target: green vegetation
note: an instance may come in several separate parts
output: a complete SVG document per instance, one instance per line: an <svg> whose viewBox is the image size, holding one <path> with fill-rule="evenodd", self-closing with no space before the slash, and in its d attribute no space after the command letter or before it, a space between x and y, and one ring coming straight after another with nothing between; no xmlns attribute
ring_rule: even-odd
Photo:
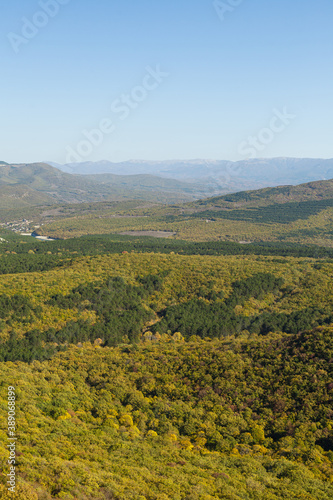
<svg viewBox="0 0 333 500"><path fill-rule="evenodd" d="M17 388L18 430L17 464L18 476L17 500L95 500L102 499L175 500L256 499L279 500L298 498L329 500L332 495L333 460L332 437L332 320L329 316L333 303L332 279L333 267L331 261L299 257L247 255L179 255L171 253L104 253L90 255L94 238L43 243L20 243L15 237L7 246L16 245L17 254L3 254L2 259L18 259L26 257L39 265L43 257L53 257L66 264L35 272L32 264L28 273L2 274L0 282L1 345L0 384L2 412L6 411L6 393L9 383ZM6 500L7 437L3 418L0 435L0 458L3 474L0 478L0 496ZM129 250L133 241L128 237L119 242L102 237L95 239L95 249L116 243ZM133 242L142 246L153 242L143 239ZM79 242L82 246L80 255L73 252ZM321 324L327 326L298 333Z"/></svg>
<svg viewBox="0 0 333 500"><path fill-rule="evenodd" d="M45 253L34 255L28 253L12 254L11 253L0 256L0 274L5 274L22 273L48 270L57 267L61 267L70 262L59 255L52 255Z"/></svg>
<svg viewBox="0 0 333 500"><path fill-rule="evenodd" d="M119 254L123 252L149 252L170 254L175 253L183 255L242 255L307 257L321 259L333 259L333 249L311 245L286 244L278 243L242 244L231 242L212 241L206 242L194 242L161 238L125 236L121 235L108 235L86 236L64 240L42 242L32 238L26 238L23 242L21 237L7 231L1 235L8 241L0 243L0 274L42 271L62 266L67 266L80 257L108 254Z"/></svg>
<svg viewBox="0 0 333 500"><path fill-rule="evenodd" d="M109 200L149 200L165 204L190 201L208 195L212 191L208 188L202 190L198 185L171 179L165 179L151 175L141 175L125 176L108 174L104 175L73 175L65 173L45 163L34 163L17 165L1 164L0 177L0 209L13 209L43 205L50 205L58 203L71 203L94 202Z"/></svg>
<svg viewBox="0 0 333 500"><path fill-rule="evenodd" d="M176 341L122 348L74 347L49 361L35 362L31 365L6 363L1 366L1 396L5 400L9 380L16 386L20 436L17 464L22 476L16 499L126 499L179 500L190 498L198 500L228 499L281 500L290 499L329 500L333 496L332 439L332 329L326 328L297 335L221 341L204 341L197 338L187 343ZM1 435L0 457L4 468L7 455L5 433ZM2 485L2 498L8 498Z"/></svg>
<svg viewBox="0 0 333 500"><path fill-rule="evenodd" d="M277 306L295 292L292 286L284 287L284 280L268 273L257 273L248 278L231 283L232 291L226 299L224 290L214 291L214 280L210 281L206 287L201 286L190 300L184 300L187 294L184 290L179 294L183 301L176 305L171 304L161 308L150 299L158 293L163 296L164 278L157 275L137 276L137 286L127 284L122 277L114 277L103 282L92 282L75 287L68 295L58 294L52 296L44 305L69 311L74 309L84 312L94 312L94 321L86 320L70 321L59 329L53 328L40 331L36 329L27 331L22 339L12 330L7 341L0 345L0 361L20 361L30 362L35 359L41 360L48 359L58 350L63 350L70 344L89 341L93 342L98 340L101 346L115 346L125 343L135 344L139 342L148 322L152 322L148 336L155 334L156 338L160 338L160 334L181 334L186 340L195 335L202 338L221 338L244 332L263 335L273 332L297 333L321 325L333 323L333 317L330 307L307 307L287 313L271 309L274 302ZM0 318L7 319L7 325L11 326L14 321L20 321L24 325L30 325L32 321L29 311L40 316L43 309L40 305L34 310L31 302L17 294L10 298L4 294L0 299ZM251 301L260 303L270 295L271 307L265 310L256 308L249 313L244 314L244 306ZM8 318L9 311L13 311L12 317ZM164 271L165 278L170 271Z"/></svg>
<svg viewBox="0 0 333 500"><path fill-rule="evenodd" d="M282 204L292 202L301 202L306 201L328 199L332 198L333 180L329 180L311 182L295 186L291 185L281 186L270 188L271 187L248 191L243 191L206 199L194 203L193 206L204 206L226 208L235 208L241 206L257 207L275 204Z"/></svg>
<svg viewBox="0 0 333 500"><path fill-rule="evenodd" d="M44 171L44 165L26 166L28 176L34 171L35 183L39 174L43 173L38 189L46 189L46 180L50 174L53 182L60 182L65 185L59 192L63 193L64 199L57 199L58 204L45 206L25 208L24 212L15 205L9 210L13 201L12 193L9 193L7 210L0 210L0 220L4 225L12 222L16 228L28 217L31 231L36 230L39 234L62 239L91 235L128 233L133 231L143 235L149 231L163 231L172 234L171 239L201 242L213 241L246 242L278 242L314 245L332 248L333 218L333 181L319 181L297 186L285 186L231 194L177 205L169 205L180 201L180 191L174 191L175 197L163 189L167 188L163 179L161 191L157 189L155 179L147 181L151 190L150 197L141 196L140 191L123 190L105 179L98 189L98 195L101 200L115 200L94 203L95 182L86 176L82 176L85 186L79 186L77 177L69 176L72 183L70 192L73 199L68 198L64 187L68 181L65 173L55 178L50 166ZM17 189L19 184L5 184L3 189ZM25 204L30 198L23 188L22 200ZM139 176L134 176L133 186L139 187L140 181ZM113 187L118 194L118 198L106 193ZM45 195L44 191L38 191L37 201L40 195ZM89 201L82 204L84 198ZM131 200L135 193L136 200ZM90 195L83 194L88 190ZM150 202L142 201L149 198Z"/></svg>
<svg viewBox="0 0 333 500"><path fill-rule="evenodd" d="M12 209L20 211L19 212L21 216L23 210L28 209L32 206L41 205L51 205L55 202L54 198L53 198L46 193L42 193L37 191L33 189L29 186L21 185L14 185L10 184L6 185L2 185L0 178L0 210L8 210Z"/></svg>
<svg viewBox="0 0 333 500"><path fill-rule="evenodd" d="M57 238L72 238L88 234L92 235L131 232L163 231L173 233L172 239L200 242L215 241L246 242L283 242L314 245L332 248L333 216L333 181L320 181L298 186L286 186L232 194L193 202L181 205L171 206L153 204L133 206L121 204L111 206L105 203L82 205L78 207L72 206L49 212L46 209L32 219L42 225L38 233Z"/></svg>
<svg viewBox="0 0 333 500"><path fill-rule="evenodd" d="M2 229L0 244L0 402L2 414L6 415L8 385L15 387L17 398L17 490L14 495L7 492L8 444L5 418L0 423L0 498L20 500L286 500L331 500L333 496L333 249L330 243L332 216L330 185L320 199L318 187L280 188L173 207L145 205L137 202L71 205L43 208L43 217L54 219L41 230L82 237L43 242ZM93 233L107 226L116 232L138 229L175 230L177 238L161 239L114 234L86 235L93 226ZM319 245L297 245L297 241L315 242ZM215 223L203 219L214 213ZM240 244L239 238L257 243Z"/></svg>
<svg viewBox="0 0 333 500"><path fill-rule="evenodd" d="M300 202L296 202L272 205L258 208L248 208L245 210L214 210L199 212L192 214L191 217L210 218L218 218L232 220L248 221L272 224L276 223L285 224L299 220L303 220L307 219L311 216L316 215L322 211L333 207L333 198L331 199L317 200ZM235 194L232 199L236 198Z"/></svg>
<svg viewBox="0 0 333 500"><path fill-rule="evenodd" d="M169 331L181 331L187 339L194 335L204 338L219 338L246 330L252 333L264 335L274 331L282 331L288 333L295 333L322 324L333 324L333 316L329 309L308 308L290 313L264 312L251 316L243 316L235 314L235 307L244 305L247 300L252 299L261 300L269 293L278 294L281 290L286 296L293 290L281 287L283 280L277 279L271 274L259 273L245 280L234 282L233 287L233 292L223 303L217 300L223 293L217 294L213 291L206 292L199 290L199 294L212 302L208 303L204 300L194 299L186 303L169 307L162 313L162 321L154 325L153 330L165 333Z"/></svg>

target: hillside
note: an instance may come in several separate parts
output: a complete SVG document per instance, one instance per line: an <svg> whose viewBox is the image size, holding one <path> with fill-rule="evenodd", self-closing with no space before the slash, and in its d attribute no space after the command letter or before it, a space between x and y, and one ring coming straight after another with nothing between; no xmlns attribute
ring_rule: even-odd
<svg viewBox="0 0 333 500"><path fill-rule="evenodd" d="M271 188L266 188L258 190L245 191L211 198L194 203L193 207L200 209L203 207L214 209L224 208L227 209L233 209L248 207L256 207L287 203L314 201L333 198L333 179L328 180L311 182L295 186L289 185L279 186Z"/></svg>
<svg viewBox="0 0 333 500"><path fill-rule="evenodd" d="M195 189L198 195L199 195L198 187L186 182L177 181L172 179L157 177L156 175L142 174L123 175L107 174L96 174L94 175L87 175L83 177L99 184L113 185L115 187L122 189L135 190L146 189L150 191L157 191L164 194L168 192L175 192L188 193L189 198ZM209 189L202 189L202 191L206 191Z"/></svg>
<svg viewBox="0 0 333 500"><path fill-rule="evenodd" d="M89 346L74 347L50 361L28 365L22 363L1 365L0 379L3 384L14 379L19 403L20 440L17 461L21 479L17 491L17 500L72 498L79 500L129 499L152 500L213 500L224 499L283 500L287 499L330 500L333 494L332 481L331 381L332 331L326 329L288 338L232 342L170 342L159 346L127 347L112 349ZM7 454L3 440L0 446L2 464ZM1 483L0 494L4 500L11 498ZM2 389L1 399L7 395Z"/></svg>
<svg viewBox="0 0 333 500"><path fill-rule="evenodd" d="M0 359L7 361L41 359L55 348L57 340L76 342L103 338L106 345L116 345L126 338L135 343L147 329L162 334L181 332L186 340L195 335L202 337L222 338L243 331L263 335L270 331L281 331L292 333L332 322L333 293L330 284L332 273L331 252L319 254L318 249L291 248L288 257L283 257L286 249L258 247L252 250L241 245L178 246L179 255L174 255L177 245L166 248L160 240L142 242L123 237L119 240L97 238L44 243L34 240L24 243L19 238L9 243L1 243L0 269L2 276L0 286L0 321L2 343L0 347ZM36 332L21 345L19 339L32 331ZM12 335L16 332L17 336L14 352ZM117 297L117 307L110 307ZM43 348L43 342L47 343L48 349Z"/></svg>
<svg viewBox="0 0 333 500"><path fill-rule="evenodd" d="M41 163L36 164L0 165L0 188L10 186L13 200L23 198L22 186L26 187L25 205L38 205L42 204L95 202L109 200L139 199L172 203L188 201L199 197L204 193L208 194L209 190L202 190L188 183L167 179L161 179L155 176L122 176L112 175L100 176L96 175L86 176L67 174L49 165ZM2 205L0 197L0 209L11 208L16 208L14 201L11 207L6 199Z"/></svg>
<svg viewBox="0 0 333 500"><path fill-rule="evenodd" d="M141 235L169 236L174 239L192 241L224 241L250 243L273 242L283 242L333 247L333 180L311 182L297 186L281 186L206 198L188 203L166 204L165 197L169 202L184 198L188 185L168 179L160 179L153 176L114 176L109 174L92 176L79 176L64 174L53 168L34 165L23 169L4 167L0 191L3 195L0 222L11 228L10 222L29 219L30 230L42 235L58 238L66 238L91 234L107 234L111 233ZM59 188L58 203L54 204L52 191L57 183L64 188ZM111 192L117 193L113 198L127 200L94 202L94 191L97 198L113 199ZM29 187L14 183L17 179L28 181L30 173L34 171ZM75 203L69 203L70 199L75 199ZM95 177L99 179L99 183L94 182Z"/></svg>
<svg viewBox="0 0 333 500"><path fill-rule="evenodd" d="M88 234L127 233L143 234L153 231L164 231L176 239L195 241L272 242L277 241L304 244L304 243L332 247L333 217L333 180L312 182L298 186L283 186L243 192L205 199L185 204L169 206L159 204L129 205L116 204L112 206L105 204L83 205L79 207L71 206L52 217L37 216L38 223L44 224L39 231L43 234L63 238Z"/></svg>
<svg viewBox="0 0 333 500"><path fill-rule="evenodd" d="M255 255L215 255L179 255L159 252L157 243L150 251L132 252L133 239L123 238L116 242L117 250L110 255L106 239L90 238L42 243L17 237L7 244L2 242L0 296L0 405L5 413L9 382L15 386L18 427L17 460L18 484L15 500L104 500L184 500L188 498L196 500L283 500L287 499L330 500L333 494L332 373L333 347L332 343L333 265L330 258L263 256L258 248ZM0 462L3 472L7 467L8 452L5 418L0 423ZM6 491L6 475L0 475L0 496L5 500L12 498Z"/></svg>
<svg viewBox="0 0 333 500"><path fill-rule="evenodd" d="M68 202L75 203L81 201L100 200L106 197L104 192L99 193L95 184L86 179L82 179L79 177L66 174L46 164L38 163L34 164L9 165L0 167L0 187L10 187L14 195L16 189L20 192L22 185L27 186L31 194L36 196L36 203L32 201L31 205L38 204L41 196L46 197L50 204L61 202ZM1 209L7 207L0 205Z"/></svg>
<svg viewBox="0 0 333 500"><path fill-rule="evenodd" d="M30 207L36 205L50 205L54 203L53 197L45 193L37 191L26 185L20 184L9 184L5 185L0 185L0 210L4 210L13 209L18 210L23 208Z"/></svg>

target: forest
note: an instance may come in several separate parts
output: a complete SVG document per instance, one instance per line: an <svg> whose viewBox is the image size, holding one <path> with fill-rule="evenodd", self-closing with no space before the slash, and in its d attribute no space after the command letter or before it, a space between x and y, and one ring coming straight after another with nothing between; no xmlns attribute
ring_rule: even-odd
<svg viewBox="0 0 333 500"><path fill-rule="evenodd" d="M264 243L283 243L312 246L318 246L324 249L332 248L333 207L332 202L332 181L328 180L294 186L281 186L229 194L190 202L168 205L161 203L134 201L72 204L28 209L27 214L36 233L58 239L69 239L87 235L111 235L119 237L123 234L134 232L144 235L148 231L161 231L169 234L171 242L177 242L182 246L186 242L207 243L211 242L260 245ZM16 210L1 210L0 221L23 219L20 212Z"/></svg>
<svg viewBox="0 0 333 500"><path fill-rule="evenodd" d="M255 208L248 208L245 210L213 210L198 212L190 215L193 217L208 218L219 218L233 220L251 221L272 224L276 223L283 224L287 224L294 221L307 219L311 216L316 215L323 210L333 207L333 199L325 199L323 200L316 200L278 204ZM225 197L226 201L236 201L243 198L234 195ZM245 196L243 199L247 199Z"/></svg>
<svg viewBox="0 0 333 500"><path fill-rule="evenodd" d="M20 425L17 463L20 473L20 481L15 498L29 500L61 498L70 499L127 499L178 500L253 499L258 500L311 499L330 500L333 494L333 440L332 327L321 327L304 333L207 340L194 337L188 342L179 339L168 339L157 344L149 343L109 348L85 343L58 354L49 361L1 363L0 382L3 409L9 379L17 389L18 420ZM2 420L0 458L4 467L7 456L5 428ZM12 498L5 491L3 474L0 489L3 498Z"/></svg>
<svg viewBox="0 0 333 500"><path fill-rule="evenodd" d="M75 259L84 256L90 256L108 254L119 254L123 252L162 253L170 254L175 253L186 255L241 255L306 257L322 259L333 259L333 249L328 247L290 243L268 242L244 244L225 241L211 241L195 242L171 239L110 234L106 235L84 236L62 240L41 242L32 238L24 240L18 237L8 238L8 231L0 233L9 240L0 244L0 274L9 274L41 271L45 271L58 267L71 265Z"/></svg>
<svg viewBox="0 0 333 500"><path fill-rule="evenodd" d="M330 248L303 245L268 243L245 245L229 242L197 242L112 235L102 235L45 242L14 236L1 243L0 270L0 402L2 413L6 414L6 396L9 383L16 388L18 434L17 453L18 487L14 496L7 493L6 480L8 453L5 418L0 421L0 498L20 500L127 500L244 500L280 500L284 499L329 500L333 497L333 348L332 344L333 322L333 260Z"/></svg>
<svg viewBox="0 0 333 500"><path fill-rule="evenodd" d="M333 214L332 93L333 1L163 0L19 0L1 2L1 150L0 173L0 500L333 500Z"/></svg>

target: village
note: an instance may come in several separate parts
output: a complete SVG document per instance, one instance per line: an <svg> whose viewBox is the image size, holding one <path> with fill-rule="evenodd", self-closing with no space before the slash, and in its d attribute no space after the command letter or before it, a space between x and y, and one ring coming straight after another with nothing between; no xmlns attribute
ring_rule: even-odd
<svg viewBox="0 0 333 500"><path fill-rule="evenodd" d="M13 231L15 233L22 236L30 236L35 238L41 241L55 241L47 236L41 236L35 231L41 227L41 225L33 225L35 222L25 219L22 220L14 221L0 223L0 228L2 228Z"/></svg>

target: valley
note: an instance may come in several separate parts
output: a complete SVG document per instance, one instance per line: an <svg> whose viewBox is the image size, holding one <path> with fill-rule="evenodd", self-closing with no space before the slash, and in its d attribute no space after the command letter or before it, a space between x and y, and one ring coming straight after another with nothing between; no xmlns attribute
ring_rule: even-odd
<svg viewBox="0 0 333 500"><path fill-rule="evenodd" d="M16 387L19 436L16 461L19 479L16 500L104 500L228 499L279 500L289 499L330 500L333 494L333 413L332 409L333 255L333 181L327 180L175 202L151 199L111 199L105 200L70 198L22 207L20 202L0 209L0 402L4 409L8 381ZM0 462L5 469L7 457L5 420L0 421ZM10 499L3 474L0 478L0 497Z"/></svg>
<svg viewBox="0 0 333 500"><path fill-rule="evenodd" d="M109 202L68 205L63 205L53 209L34 207L28 214L34 221L31 227L40 225L36 230L37 234L57 238L79 237L86 234L119 234L128 233L144 235L152 231L170 233L172 238L187 241L220 241L261 243L262 242L280 242L316 245L333 248L332 234L333 228L333 181L319 181L297 186L285 186L254 191L249 191L200 200L184 204L168 205L136 201L126 202ZM11 215L11 212L0 211L0 220Z"/></svg>
<svg viewBox="0 0 333 500"><path fill-rule="evenodd" d="M1 13L2 43L0 189L0 500L333 500L333 271L332 36L333 1L315 2L216 0L191 2L29 0L4 3Z"/></svg>

